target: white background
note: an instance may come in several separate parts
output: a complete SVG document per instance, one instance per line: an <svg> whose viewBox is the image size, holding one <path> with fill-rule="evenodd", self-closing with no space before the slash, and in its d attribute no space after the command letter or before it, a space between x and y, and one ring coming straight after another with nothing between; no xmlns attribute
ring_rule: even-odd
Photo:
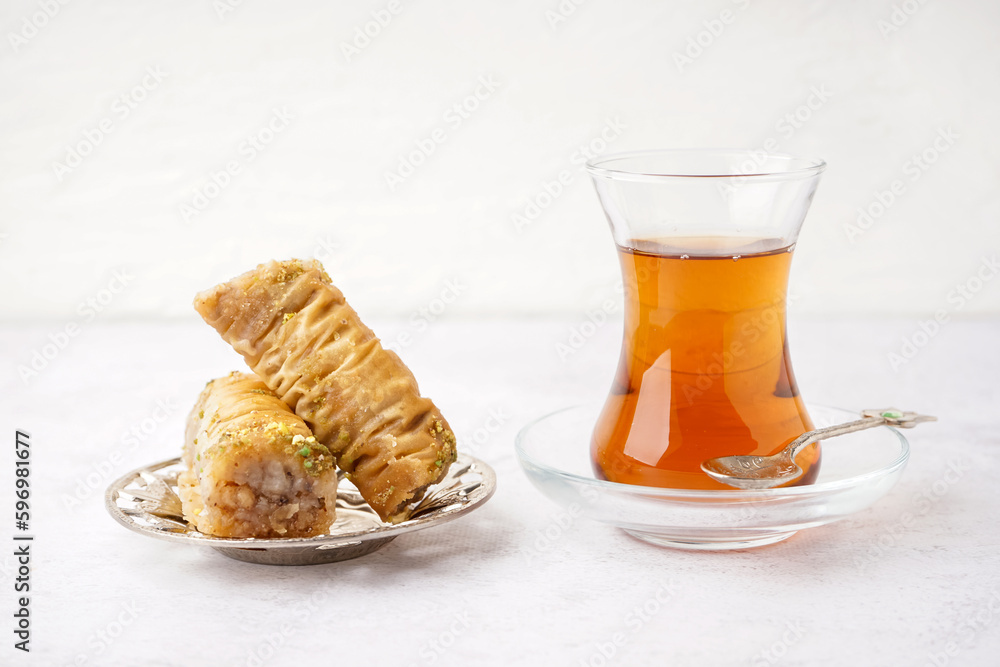
<svg viewBox="0 0 1000 667"><path fill-rule="evenodd" d="M421 0L403 2L384 28L370 24L371 42L350 56L344 51L387 2L243 2L233 6L205 1L68 3L47 19L36 2L6 2L0 12L0 271L5 319L73 320L87 299L99 297L120 268L134 278L100 313L101 318L193 318L192 294L273 257L319 255L362 316L408 317L440 295L451 279L462 287L447 317L580 313L615 295L617 268L610 235L588 178L574 162L611 120L625 126L593 146L608 151L663 147L761 147L769 137L785 152L822 157L830 164L801 235L792 280L793 312L819 314L969 315L1000 311L1000 288L988 282L971 300L948 299L1000 246L998 102L1000 4L984 1L906 3L850 1L585 2L562 18L557 1L500 3ZM384 177L439 127L445 140L393 191ZM241 171L187 222L181 211L231 159L240 162ZM571 183L525 227L513 221L563 169ZM243 141L266 126L276 108L293 117L252 160L239 150ZM903 193L858 236L846 231L897 178ZM481 76L498 84L460 124L444 114L477 90ZM906 163L928 148L934 161L924 172ZM68 172L59 167L76 148L90 153ZM932 149L940 130L957 136L943 153ZM103 121L110 129L98 143L87 141ZM163 71L160 82L146 77L147 67Z"/></svg>

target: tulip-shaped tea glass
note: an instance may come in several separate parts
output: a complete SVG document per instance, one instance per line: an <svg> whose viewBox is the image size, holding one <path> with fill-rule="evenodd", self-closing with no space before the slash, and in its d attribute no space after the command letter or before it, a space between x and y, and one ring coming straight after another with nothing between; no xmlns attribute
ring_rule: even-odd
<svg viewBox="0 0 1000 667"><path fill-rule="evenodd" d="M592 459L596 476L613 482L680 489L729 489L706 475L699 466L708 458L738 454L771 455L814 426L798 391L789 356L785 324L788 276L797 236L825 165L821 160L723 150L693 151L641 151L598 158L587 165L611 228L621 266L625 300L624 333L618 371L592 435ZM819 443L800 451L795 461L807 472L796 484L811 484L819 470Z"/></svg>

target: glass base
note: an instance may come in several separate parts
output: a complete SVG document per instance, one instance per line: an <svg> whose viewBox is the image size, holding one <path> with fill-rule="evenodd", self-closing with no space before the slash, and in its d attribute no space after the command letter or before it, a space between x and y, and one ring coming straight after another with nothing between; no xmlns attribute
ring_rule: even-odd
<svg viewBox="0 0 1000 667"><path fill-rule="evenodd" d="M764 534L758 537L747 537L735 539L731 537L721 538L698 538L694 539L674 537L660 533L655 533L629 529L621 529L626 533L637 539L650 544L661 547L692 551L723 551L748 549L762 547L778 543L786 540L795 535L797 531Z"/></svg>

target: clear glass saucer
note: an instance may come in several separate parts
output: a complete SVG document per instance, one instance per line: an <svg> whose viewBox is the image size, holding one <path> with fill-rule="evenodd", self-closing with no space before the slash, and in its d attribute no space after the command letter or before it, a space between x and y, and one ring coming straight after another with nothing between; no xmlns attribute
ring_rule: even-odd
<svg viewBox="0 0 1000 667"><path fill-rule="evenodd" d="M896 484L910 455L906 437L891 427L879 427L840 436L824 445L820 472L814 485L760 490L697 490L660 488L616 483L594 478L590 458L591 432L602 405L596 404L564 408L524 426L516 438L516 452L528 479L548 498L584 517L621 528L633 536L654 545L691 550L725 550L758 547L786 540L798 531L838 521L871 506ZM831 407L807 405L817 429L859 418L857 413Z"/></svg>

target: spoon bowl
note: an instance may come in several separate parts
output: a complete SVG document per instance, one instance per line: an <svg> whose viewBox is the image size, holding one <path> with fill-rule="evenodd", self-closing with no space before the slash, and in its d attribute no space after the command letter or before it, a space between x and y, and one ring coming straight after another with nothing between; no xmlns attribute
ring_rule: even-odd
<svg viewBox="0 0 1000 667"><path fill-rule="evenodd" d="M803 448L820 440L879 426L886 425L901 428L913 428L916 424L928 421L936 421L937 417L888 408L880 410L866 410L862 412L862 419L807 432L795 439L779 452L771 456L735 455L715 458L704 461L701 466L703 471L717 481L741 489L765 489L792 484L803 475L803 470L795 461L795 457Z"/></svg>
<svg viewBox="0 0 1000 667"><path fill-rule="evenodd" d="M761 489L777 487L794 482L803 475L803 469L796 464L787 448L772 456L743 456L737 455L717 458L706 461L701 466L703 471L717 481L744 489Z"/></svg>

